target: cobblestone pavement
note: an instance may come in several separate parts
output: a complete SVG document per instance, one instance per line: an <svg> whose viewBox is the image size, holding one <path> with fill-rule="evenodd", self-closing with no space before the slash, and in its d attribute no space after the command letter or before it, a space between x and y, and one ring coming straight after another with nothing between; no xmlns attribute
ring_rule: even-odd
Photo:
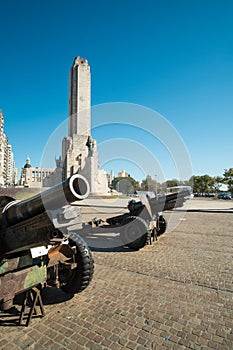
<svg viewBox="0 0 233 350"><path fill-rule="evenodd" d="M86 290L70 299L60 291L50 288L45 291L44 296L46 316L42 318L33 318L29 327L16 326L14 317L9 317L5 314L0 314L1 328L0 349L94 349L137 349L233 349L233 286L232 282L233 268L233 213L200 213L192 212L186 214L174 232L165 234L155 243L137 252L124 248L102 251L94 250L95 270L93 281Z"/></svg>

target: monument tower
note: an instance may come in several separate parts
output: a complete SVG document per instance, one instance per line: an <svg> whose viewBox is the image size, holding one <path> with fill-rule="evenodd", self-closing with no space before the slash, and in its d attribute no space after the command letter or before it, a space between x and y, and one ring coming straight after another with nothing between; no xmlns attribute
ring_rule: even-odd
<svg viewBox="0 0 233 350"><path fill-rule="evenodd" d="M91 136L91 74L87 59L78 56L74 59L73 64L70 70L69 91L69 103L68 126L68 136L63 139L62 148L62 160L64 172L64 178L67 178L73 174L78 172L86 177L90 185L91 193L102 193L106 194L108 190L106 173L98 167L98 153L96 140L93 140Z"/></svg>
<svg viewBox="0 0 233 350"><path fill-rule="evenodd" d="M69 105L68 134L71 138L74 134L85 135L90 135L90 116L91 96L90 92L91 90L91 86L90 67L87 60L83 58L76 57L70 70L69 91Z"/></svg>

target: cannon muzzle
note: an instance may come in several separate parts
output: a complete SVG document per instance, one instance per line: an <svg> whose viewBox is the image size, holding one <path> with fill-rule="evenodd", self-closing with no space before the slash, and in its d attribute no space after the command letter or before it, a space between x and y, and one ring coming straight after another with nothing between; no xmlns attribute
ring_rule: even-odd
<svg viewBox="0 0 233 350"><path fill-rule="evenodd" d="M58 209L65 205L69 204L75 201L79 201L84 199L88 197L90 190L89 184L83 175L75 174L63 182L33 197L19 202L12 202L7 205L3 210L2 214L0 218L0 224L1 228L6 228L13 225L17 224L23 221L34 217L48 210L53 210Z"/></svg>

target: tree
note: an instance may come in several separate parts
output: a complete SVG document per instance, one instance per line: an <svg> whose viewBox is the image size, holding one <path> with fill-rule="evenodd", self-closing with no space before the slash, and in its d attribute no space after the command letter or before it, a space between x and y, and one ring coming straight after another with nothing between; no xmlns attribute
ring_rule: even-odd
<svg viewBox="0 0 233 350"><path fill-rule="evenodd" d="M223 182L223 178L219 176L217 176L213 178L213 188L215 193L218 192L219 192L219 190Z"/></svg>
<svg viewBox="0 0 233 350"><path fill-rule="evenodd" d="M233 168L229 168L228 171L226 168L223 175L223 182L228 185L228 189L232 194L233 192Z"/></svg>
<svg viewBox="0 0 233 350"><path fill-rule="evenodd" d="M203 194L204 193L208 193L213 192L213 188L214 182L213 178L206 174L207 175L197 176L193 176L193 192L195 193L199 193Z"/></svg>
<svg viewBox="0 0 233 350"><path fill-rule="evenodd" d="M155 179L154 181L150 175L147 175L146 179L143 180L141 184L141 189L145 191L157 192L160 186L160 185Z"/></svg>
<svg viewBox="0 0 233 350"><path fill-rule="evenodd" d="M113 187L116 191L121 192L125 194L132 194L136 191L135 190L139 189L140 186L138 182L133 178L129 176L130 177L117 177L113 179L112 184L112 189Z"/></svg>
<svg viewBox="0 0 233 350"><path fill-rule="evenodd" d="M170 187L174 187L179 186L179 180L175 179L171 179L173 180L167 180L166 183L165 182L167 188Z"/></svg>
<svg viewBox="0 0 233 350"><path fill-rule="evenodd" d="M193 175L189 180L184 180L183 183L185 186L189 186L193 187L194 177Z"/></svg>

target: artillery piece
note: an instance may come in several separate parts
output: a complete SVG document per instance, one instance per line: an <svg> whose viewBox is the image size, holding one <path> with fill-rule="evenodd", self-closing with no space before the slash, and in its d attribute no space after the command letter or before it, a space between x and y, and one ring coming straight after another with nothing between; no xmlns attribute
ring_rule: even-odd
<svg viewBox="0 0 233 350"><path fill-rule="evenodd" d="M191 188L188 187L178 192L157 196L151 192L136 191L141 201L130 200L127 207L129 212L106 219L106 222L112 227L117 227L120 233L120 236L123 243L130 248L137 250L141 249L153 239L154 240L165 232L167 228L167 222L162 212L166 210L171 210L175 208L182 207L184 203L191 195Z"/></svg>
<svg viewBox="0 0 233 350"><path fill-rule="evenodd" d="M89 194L89 184L83 176L76 174L65 181L29 199L19 202L9 197L0 197L1 206L5 205L0 215L0 306L4 311L12 306L15 295L29 290L38 285L43 286L48 285L60 288L65 292L74 294L83 291L89 284L93 275L94 266L90 250L84 240L75 232L69 233L69 227L73 225L82 228L82 220L79 206L69 206L73 202L85 199Z"/></svg>

